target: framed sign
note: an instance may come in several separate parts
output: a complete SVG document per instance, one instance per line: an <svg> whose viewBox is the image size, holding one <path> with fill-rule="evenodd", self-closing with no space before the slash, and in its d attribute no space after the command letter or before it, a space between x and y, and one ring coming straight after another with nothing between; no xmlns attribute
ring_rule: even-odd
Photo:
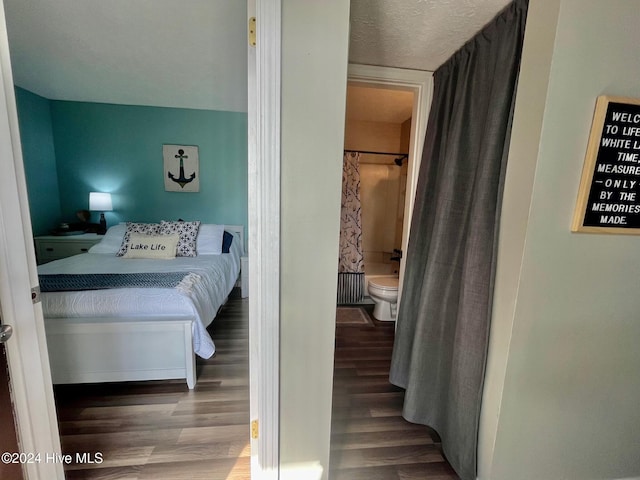
<svg viewBox="0 0 640 480"><path fill-rule="evenodd" d="M164 177L165 191L178 192L199 192L199 154L197 146L174 145L164 144L163 149Z"/></svg>
<svg viewBox="0 0 640 480"><path fill-rule="evenodd" d="M597 100L591 128L572 226L573 232L627 234L640 235L640 99L606 96L600 96Z"/></svg>

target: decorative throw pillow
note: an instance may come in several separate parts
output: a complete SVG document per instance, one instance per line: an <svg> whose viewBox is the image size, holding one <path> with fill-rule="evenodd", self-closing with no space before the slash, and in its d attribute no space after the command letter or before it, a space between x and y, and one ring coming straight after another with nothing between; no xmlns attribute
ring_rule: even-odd
<svg viewBox="0 0 640 480"><path fill-rule="evenodd" d="M122 244L119 250L116 255L119 256L124 256L127 251L130 239L131 234L135 233L147 235L156 235L160 233L160 224L154 223L142 223L126 222L127 230L123 238Z"/></svg>
<svg viewBox="0 0 640 480"><path fill-rule="evenodd" d="M196 244L196 240L201 221L186 222L182 221L172 222L163 220L160 225L160 229L159 233L163 235L179 234L180 238L178 243L176 256L189 257L193 257L197 255Z"/></svg>
<svg viewBox="0 0 640 480"><path fill-rule="evenodd" d="M130 234L130 240L127 251L122 258L137 258L160 259L171 259L175 258L179 238L179 234L167 235L149 235L134 233Z"/></svg>
<svg viewBox="0 0 640 480"><path fill-rule="evenodd" d="M234 238L232 234L225 230L223 236L222 253L230 253L230 248Z"/></svg>

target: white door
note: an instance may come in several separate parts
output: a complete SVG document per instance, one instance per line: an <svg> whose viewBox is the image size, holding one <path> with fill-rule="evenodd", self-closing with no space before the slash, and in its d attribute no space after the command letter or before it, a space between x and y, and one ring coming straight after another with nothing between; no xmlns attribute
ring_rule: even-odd
<svg viewBox="0 0 640 480"><path fill-rule="evenodd" d="M10 383L8 372L8 366L6 360L4 341L5 332L9 332L8 329L2 331L0 339L0 433L0 452L3 456L0 462L0 478L8 478L18 480L23 480L22 469L19 459L15 454L19 452L19 448L17 438L17 433L15 427L15 414L12 403L10 392ZM0 320L0 328L6 327Z"/></svg>
<svg viewBox="0 0 640 480"><path fill-rule="evenodd" d="M37 286L37 276L20 142L3 2L0 0L0 77L2 84L0 91L0 202L0 305L3 321L13 327L13 337L5 344L21 449L24 453L60 453L60 445L44 329L42 310L38 302L32 303L32 288ZM42 459L24 464L24 470L28 479L52 480L64 478L62 465Z"/></svg>

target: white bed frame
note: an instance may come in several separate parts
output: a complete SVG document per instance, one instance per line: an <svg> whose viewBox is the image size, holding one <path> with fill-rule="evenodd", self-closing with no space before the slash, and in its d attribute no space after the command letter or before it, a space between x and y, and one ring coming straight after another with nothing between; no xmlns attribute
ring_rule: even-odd
<svg viewBox="0 0 640 480"><path fill-rule="evenodd" d="M85 318L59 318L45 319L45 325L52 380L54 384L93 383L152 380L185 379L189 389L194 389L196 382L195 355L193 348L192 325L196 318L185 316L161 316L146 318L99 317ZM224 229L239 235L244 251L244 226L226 225Z"/></svg>

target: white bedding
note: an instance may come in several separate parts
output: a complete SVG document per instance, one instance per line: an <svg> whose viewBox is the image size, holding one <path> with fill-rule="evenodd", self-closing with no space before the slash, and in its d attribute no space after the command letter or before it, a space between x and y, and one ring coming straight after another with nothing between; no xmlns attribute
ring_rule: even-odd
<svg viewBox="0 0 640 480"><path fill-rule="evenodd" d="M240 270L241 240L235 235L229 254L211 255L201 255L194 257L178 257L169 260L127 259L110 254L90 253L73 256L38 266L38 274L130 273L153 272L173 272L182 271L197 274L202 278L188 289L178 288L132 288L63 292L48 292L41 295L45 319L53 322L55 318L120 317L158 317L160 322L162 316L183 316L194 317L193 340L195 353L203 358L210 358L215 351L215 345L206 329L228 296L236 282Z"/></svg>

